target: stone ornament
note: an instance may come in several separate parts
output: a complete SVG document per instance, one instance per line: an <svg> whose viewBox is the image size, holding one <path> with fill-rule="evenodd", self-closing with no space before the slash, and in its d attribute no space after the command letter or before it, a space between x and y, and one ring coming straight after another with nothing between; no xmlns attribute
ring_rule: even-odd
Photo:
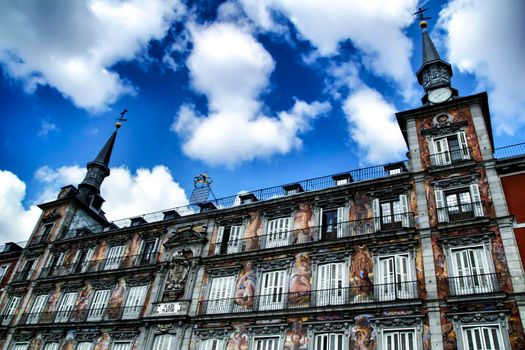
<svg viewBox="0 0 525 350"><path fill-rule="evenodd" d="M170 302L175 301L183 294L189 271L190 265L187 258L182 251L175 251L172 256L169 266L168 274L163 297L163 302Z"/></svg>

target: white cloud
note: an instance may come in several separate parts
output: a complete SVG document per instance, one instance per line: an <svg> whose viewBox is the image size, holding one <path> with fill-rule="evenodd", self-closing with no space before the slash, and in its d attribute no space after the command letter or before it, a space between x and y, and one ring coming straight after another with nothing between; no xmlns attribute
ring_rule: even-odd
<svg viewBox="0 0 525 350"><path fill-rule="evenodd" d="M39 130L37 133L38 136L43 138L47 137L50 132L54 131L58 131L60 130L57 126L57 125L46 120L42 120L41 123L41 125Z"/></svg>
<svg viewBox="0 0 525 350"><path fill-rule="evenodd" d="M190 30L193 40L194 47L188 61L193 87L208 98L208 115L204 116L196 114L193 106L183 104L170 129L181 135L184 141L183 150L190 157L201 160L213 165L226 165L231 167L258 157L268 157L274 154L284 154L301 147L301 140L298 135L308 130L311 120L330 109L329 103L307 103L298 99L290 110L278 112L276 117L266 116L261 113L261 103L257 98L268 87L269 77L274 68L274 60L261 44L257 42L249 32L238 25L217 22L208 26L191 25Z"/></svg>
<svg viewBox="0 0 525 350"><path fill-rule="evenodd" d="M388 78L395 82L400 88L402 94L407 101L415 96L414 84L415 80L410 64L410 58L413 46L410 40L403 31L413 20L411 13L417 4L417 0L370 1L354 0L328 0L324 1L310 0L299 1L293 0L240 0L246 13L256 23L265 30L273 32L275 27L281 29L273 19L273 13L278 12L285 15L294 25L302 37L312 43L322 56L331 56L338 53L338 46L341 42L350 39L353 45L363 53L362 62L370 71L379 76Z"/></svg>
<svg viewBox="0 0 525 350"><path fill-rule="evenodd" d="M521 0L498 1L484 0L452 0L440 13L439 28L445 30L444 41L448 49L449 61L462 72L474 73L479 84L478 90L488 89L490 93L491 107L496 121L494 125L497 131L512 134L525 125L525 96L522 91L522 86L525 79L525 65L523 61L525 54L525 23L522 18L525 11L525 3Z"/></svg>
<svg viewBox="0 0 525 350"><path fill-rule="evenodd" d="M405 143L394 116L396 110L394 106L390 104L375 90L363 85L357 88L352 90L344 102L343 109L346 115L349 125L349 132L352 139L357 143L362 164L378 164L395 161L403 159L406 151Z"/></svg>
<svg viewBox="0 0 525 350"><path fill-rule="evenodd" d="M75 105L91 110L100 110L113 103L120 95L134 93L134 88L115 72L110 69L115 63L132 59L147 46L150 40L163 38L171 22L176 19L185 11L179 0L130 0L126 1L108 0L96 0L62 1L58 0L38 1L24 1L8 0L0 2L0 61L9 75L24 82L27 91L33 91L39 85L50 85L72 100Z"/></svg>
<svg viewBox="0 0 525 350"><path fill-rule="evenodd" d="M168 168L159 164L151 169L140 168L134 174L126 167L111 168L111 175L105 179L101 189L102 195L106 201L102 207L109 220L113 220L152 212L188 204L188 200L184 191L177 182L175 182ZM64 166L57 169L42 167L36 171L35 178L41 187L36 199L26 210L21 202L25 199L26 184L10 171L0 171L0 241L21 241L27 239L31 233L41 212L36 204L54 200L62 186L71 184L76 185L84 179L85 169L77 166Z"/></svg>

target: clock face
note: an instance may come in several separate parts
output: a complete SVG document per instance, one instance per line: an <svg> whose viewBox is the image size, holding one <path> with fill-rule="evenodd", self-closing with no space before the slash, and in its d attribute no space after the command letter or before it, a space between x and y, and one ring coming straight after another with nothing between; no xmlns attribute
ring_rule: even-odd
<svg viewBox="0 0 525 350"><path fill-rule="evenodd" d="M428 98L429 102L434 103L440 103L446 101L451 97L452 93L451 89L447 87L443 87L436 89L428 92Z"/></svg>

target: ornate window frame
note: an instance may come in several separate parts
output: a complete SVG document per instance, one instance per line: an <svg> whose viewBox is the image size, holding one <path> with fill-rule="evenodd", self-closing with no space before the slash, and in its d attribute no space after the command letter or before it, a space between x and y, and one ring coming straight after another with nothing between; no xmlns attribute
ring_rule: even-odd
<svg viewBox="0 0 525 350"><path fill-rule="evenodd" d="M422 334L422 321L423 315L401 315L399 316L391 316L374 318L372 321L377 335L378 349L386 349L383 344L384 333L390 331L414 330L415 348L418 349L423 349Z"/></svg>
<svg viewBox="0 0 525 350"><path fill-rule="evenodd" d="M477 311L448 313L447 316L451 319L456 336L457 348L460 349L465 349L463 339L464 339L463 328L465 326L469 327L484 326L492 326L496 325L499 326L501 339L505 349L511 349L511 346L508 331L508 315L510 314L510 310L492 310L488 311Z"/></svg>

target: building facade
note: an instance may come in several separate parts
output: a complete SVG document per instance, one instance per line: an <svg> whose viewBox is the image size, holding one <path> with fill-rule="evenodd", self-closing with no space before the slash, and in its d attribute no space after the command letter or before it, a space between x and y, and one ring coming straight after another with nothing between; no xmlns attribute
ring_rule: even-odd
<svg viewBox="0 0 525 350"><path fill-rule="evenodd" d="M515 230L520 228L508 209L523 203L505 200L514 185L523 186L523 178L503 177L511 158L496 159L486 93L462 97L451 86L452 67L440 58L427 33L423 30L423 64L416 76L425 90L422 107L396 114L408 148L408 160L270 188L115 222L105 220L99 186L110 173L109 162L117 134L113 133L94 161L89 163L86 177L80 185L63 187L56 200L41 205L42 215L0 300L2 348L20 350L233 350L480 349L524 349L525 283ZM523 154L511 162L524 164Z"/></svg>

